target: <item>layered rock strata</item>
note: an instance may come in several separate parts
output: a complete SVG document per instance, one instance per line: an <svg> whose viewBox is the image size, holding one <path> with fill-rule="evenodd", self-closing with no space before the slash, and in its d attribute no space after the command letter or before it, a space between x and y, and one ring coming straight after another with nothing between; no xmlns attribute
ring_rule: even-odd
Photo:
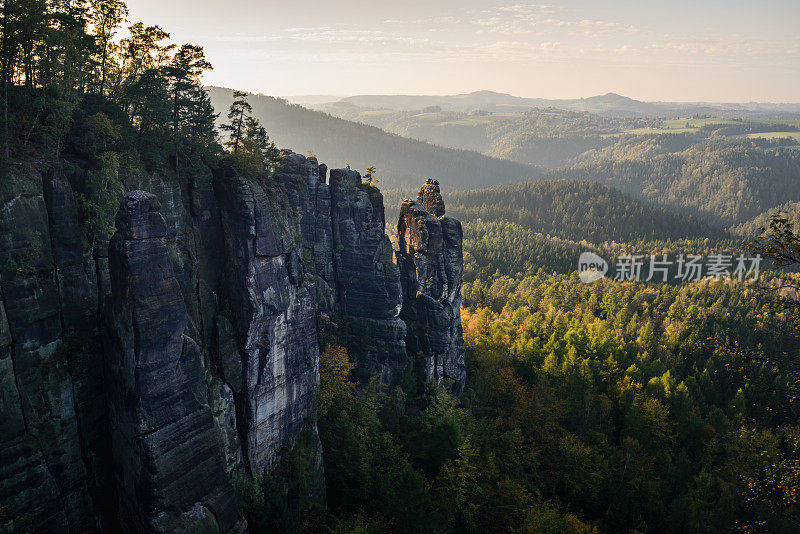
<svg viewBox="0 0 800 534"><path fill-rule="evenodd" d="M336 314L335 322L343 328L350 355L357 364L356 373L365 380L377 374L387 383L396 384L406 364L405 341L405 325L398 317L402 301L399 272L395 264L390 240L386 234L383 198L378 188L363 183L358 172L348 169L331 169L329 184L325 181L327 169L314 158L283 151L282 163L276 179L286 193L288 201L299 217L303 244L301 255L311 286L316 294L320 311L327 315Z"/></svg>
<svg viewBox="0 0 800 534"><path fill-rule="evenodd" d="M236 400L238 430L243 439L244 453L251 470L259 475L272 465L283 443L294 438L309 423L319 382L318 362L319 354L316 325L316 299L304 284L305 277L298 249L298 231L282 214L287 210L255 180L247 180L235 174L231 168L223 167L215 176L215 188L219 202L227 261L227 292L231 308L222 310L232 315L237 344L226 342L224 319L219 331L221 369L224 379L233 392Z"/></svg>
<svg viewBox="0 0 800 534"><path fill-rule="evenodd" d="M307 273L312 275L313 286L317 294L317 301L322 311L330 313L333 308L334 266L332 261L334 246L331 223L331 194L327 179L327 166L318 162L314 156L305 157L283 149L280 167L274 179L282 188L287 196L287 200L299 219L299 224L302 240L300 255Z"/></svg>
<svg viewBox="0 0 800 534"><path fill-rule="evenodd" d="M113 301L110 313L106 360L114 479L120 523L131 532L164 532L231 531L238 520L237 502L232 485L225 472L225 463L208 400L208 391L204 382L200 347L186 333L186 308L164 241L167 227L156 196L141 190L125 194L116 222L117 230L110 243L109 260Z"/></svg>
<svg viewBox="0 0 800 534"><path fill-rule="evenodd" d="M270 178L245 178L224 163L213 170L199 164L182 177L152 173L126 177L122 202L113 239L100 233L89 247L83 237L73 187L81 187L91 169L91 147L71 147L66 161L42 171L17 165L0 185L0 424L0 532L191 531L236 531L241 528L232 483L242 476L264 476L307 428L316 447L317 495L324 496L322 454L314 422L320 334L335 333L357 365L356 371L364 381L376 375L393 386L413 367L421 380L451 380L457 393L463 386L463 346L458 315L462 264L460 224L447 217L436 182L426 183L418 201L404 203L397 259L386 234L382 194L350 169L329 170L315 159L284 150L277 172Z"/></svg>
<svg viewBox="0 0 800 534"><path fill-rule="evenodd" d="M350 353L357 360L359 373L364 379L378 374L385 383L396 384L406 364L405 342L406 326L399 317L402 300L399 271L395 263L390 239L385 233L385 220L382 194L375 187L362 183L360 174L348 169L331 170L330 183L332 202L331 218L335 247L333 259L337 308L345 320L351 336Z"/></svg>
<svg viewBox="0 0 800 534"><path fill-rule="evenodd" d="M462 393L466 376L463 337L460 315L462 275L463 271L462 227L458 220L445 216L445 208L437 181L429 179L419 192L417 201L403 200L397 228L398 244L397 259L403 287L403 303L400 318L404 320L408 329L406 340L409 357L414 359L418 377L423 381L449 382L457 396Z"/></svg>
<svg viewBox="0 0 800 534"><path fill-rule="evenodd" d="M0 342L0 459L0 531L41 531L82 532L96 530L99 525L94 510L103 503L92 490L95 459L102 456L105 421L105 403L97 372L98 364L102 380L102 360L92 342L81 340L80 350L69 350L63 342L82 333L90 337L96 309L90 283L93 276L91 262L87 262L74 242L77 231L77 220L68 183L52 170L44 172L16 166L3 178L0 187Z"/></svg>

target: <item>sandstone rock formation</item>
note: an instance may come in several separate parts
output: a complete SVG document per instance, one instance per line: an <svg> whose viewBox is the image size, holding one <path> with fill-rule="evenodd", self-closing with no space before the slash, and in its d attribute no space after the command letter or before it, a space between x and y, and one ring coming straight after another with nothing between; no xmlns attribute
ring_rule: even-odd
<svg viewBox="0 0 800 534"><path fill-rule="evenodd" d="M429 181L420 192L419 202L404 202L400 225L401 248L396 257L385 229L383 198L377 188L363 183L358 173L348 169L329 170L315 159L284 150L278 171L270 178L245 178L225 163L213 169L197 164L186 177L151 173L128 177L113 236L99 237L91 247L82 238L73 186L86 179L88 156L73 147L67 164L49 166L47 171L19 165L0 186L0 424L0 531L85 532L110 531L237 531L244 526L236 506L233 480L269 472L303 432L315 447L317 494L324 498L322 454L314 420L321 333L333 332L346 347L362 380L378 375L389 385L397 384L413 359L421 381L452 379L457 394L464 385L463 350L458 313L462 267L460 223L446 216L437 183Z"/></svg>
<svg viewBox="0 0 800 534"><path fill-rule="evenodd" d="M419 192L418 201L406 200L402 204L397 228L398 248L397 258L403 287L403 304L400 316L406 323L408 330L406 341L409 357L414 359L419 378L423 380L452 381L452 389L458 396L462 392L466 376L462 327L460 317L462 274L463 270L462 229L459 221L444 215L445 209L437 181L429 179Z"/></svg>
<svg viewBox="0 0 800 534"><path fill-rule="evenodd" d="M431 179L427 179L425 184L420 189L417 196L417 202L422 205L425 210L436 217L442 217L445 213L445 206L440 191L438 181Z"/></svg>
<svg viewBox="0 0 800 534"><path fill-rule="evenodd" d="M92 459L103 454L98 448L97 434L90 431L80 435L94 423L104 424L105 403L100 392L88 392L86 386L96 379L96 369L87 369L85 360L93 356L83 351L66 351L61 340L76 333L95 313L82 253L71 250L77 224L69 186L51 171L44 173L28 168L16 168L0 184L0 351L0 465L0 502L4 512L0 516L0 530L82 532L97 529L93 507L103 505L90 497ZM72 374L73 366L81 370ZM95 358L93 364L103 366Z"/></svg>
<svg viewBox="0 0 800 534"><path fill-rule="evenodd" d="M310 420L319 381L318 365L319 351L316 326L316 304L314 296L303 283L304 276L296 245L296 229L290 226L277 200L257 182L237 176L230 167L223 167L215 176L215 187L219 200L228 267L227 272L230 309L222 311L232 314L239 350L221 348L219 355L225 379L237 400L238 429L244 440L244 451L251 470L260 475L272 464L283 443L295 437Z"/></svg>
<svg viewBox="0 0 800 534"><path fill-rule="evenodd" d="M330 184L325 183L326 166L318 164L315 158L283 151L282 165L276 178L286 192L289 203L298 214L303 241L301 256L310 284L314 289L320 311L327 314L335 313L344 327L344 335L349 336L348 351L357 364L357 373L366 380L377 373L387 383L396 383L406 364L405 345L405 325L398 317L402 300L399 273L394 263L391 243L385 232L383 197L377 188L363 183L358 172L348 169L334 169L330 171Z"/></svg>
<svg viewBox="0 0 800 534"><path fill-rule="evenodd" d="M186 308L164 242L167 229L156 195L142 191L134 191L125 195L117 217L117 232L111 240L109 258L113 300L109 322L107 360L108 391L114 479L120 521L126 530L141 532L162 532L231 531L238 520L236 497L225 470L225 461L220 447L203 377L200 350L196 342L186 335Z"/></svg>
<svg viewBox="0 0 800 534"><path fill-rule="evenodd" d="M391 243L386 233L382 194L376 188L362 183L360 174L348 169L336 169L331 171L330 183L332 202L332 224L335 247L334 256L334 268L336 279L336 299L339 311L344 316L353 339L349 349L358 364L358 371L364 379L379 373L383 381L391 384L396 382L406 365L405 348L405 325L398 317L402 301L399 272L394 262Z"/></svg>
<svg viewBox="0 0 800 534"><path fill-rule="evenodd" d="M332 305L334 281L334 266L332 260L334 247L331 223L331 195L329 186L326 182L327 166L319 163L312 155L308 158L285 149L282 153L281 164L275 178L286 193L290 205L299 218L300 230L303 239L300 255L307 272L313 275L312 280L317 296L317 301L323 311L332 312Z"/></svg>

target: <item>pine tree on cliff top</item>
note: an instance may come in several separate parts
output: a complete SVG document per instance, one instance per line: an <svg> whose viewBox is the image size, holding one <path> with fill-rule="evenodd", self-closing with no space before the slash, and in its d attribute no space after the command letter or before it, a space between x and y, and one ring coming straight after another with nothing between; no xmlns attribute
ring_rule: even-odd
<svg viewBox="0 0 800 534"><path fill-rule="evenodd" d="M235 91L233 93L234 100L229 109L228 116L230 123L221 125L221 129L230 134L229 140L225 143L225 147L235 156L239 148L240 142L245 131L247 120L252 111L252 107L247 101L247 92Z"/></svg>
<svg viewBox="0 0 800 534"><path fill-rule="evenodd" d="M363 177L363 181L368 185L372 186L379 182L376 176L377 171L375 166L370 166L366 168L365 173Z"/></svg>
<svg viewBox="0 0 800 534"><path fill-rule="evenodd" d="M183 44L173 57L170 63L164 70L167 78L171 84L170 89L172 101L172 124L174 145L174 160L175 168L178 168L178 157L181 147L181 134L185 128L190 111L198 102L198 90L201 86L200 77L204 71L212 69L212 65L205 59L203 48L196 45Z"/></svg>
<svg viewBox="0 0 800 534"><path fill-rule="evenodd" d="M100 52L99 64L100 72L99 93L104 94L109 64L117 45L112 41L116 31L120 25L128 17L128 7L120 0L92 0L90 4L91 8L95 39Z"/></svg>
<svg viewBox="0 0 800 534"><path fill-rule="evenodd" d="M239 91L234 91L234 101L230 107L228 115L230 123L221 125L221 129L229 133L229 139L225 142L225 146L230 152L231 160L235 162L242 173L252 176L267 175L272 165L277 159L277 149L266 133L266 129L261 125L259 121L251 116L252 109L247 100L247 93Z"/></svg>

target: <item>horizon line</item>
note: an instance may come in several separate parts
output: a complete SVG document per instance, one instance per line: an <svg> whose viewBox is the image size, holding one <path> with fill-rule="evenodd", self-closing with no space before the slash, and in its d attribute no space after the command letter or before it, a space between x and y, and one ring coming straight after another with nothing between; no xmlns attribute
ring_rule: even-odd
<svg viewBox="0 0 800 534"><path fill-rule="evenodd" d="M454 97L473 95L479 93L488 93L522 99L533 100L577 101L606 96L615 96L629 99L636 102L658 104L737 104L742 105L755 104L800 105L800 100L793 101L755 100L744 101L722 100L645 100L612 91L583 97L559 97L521 96L499 91L483 89L462 93L439 94L431 93L363 93L339 95L322 93L286 94L280 95L254 91L247 91L255 95L271 96L284 99L293 98L324 97L339 99L362 97ZM234 90L239 89L212 84L203 87Z"/></svg>

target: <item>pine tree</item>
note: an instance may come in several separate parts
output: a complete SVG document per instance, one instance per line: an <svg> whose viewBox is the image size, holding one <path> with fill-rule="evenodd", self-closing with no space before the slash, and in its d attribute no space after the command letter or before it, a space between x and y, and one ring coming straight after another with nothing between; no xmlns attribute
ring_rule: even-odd
<svg viewBox="0 0 800 534"><path fill-rule="evenodd" d="M252 110L251 106L247 101L247 93L240 91L234 91L233 96L234 100L229 109L228 116L230 123L221 125L221 129L229 133L229 139L225 144L226 148L235 156L239 148L239 145L243 135L246 131L247 121Z"/></svg>
<svg viewBox="0 0 800 534"><path fill-rule="evenodd" d="M41 55L41 46L45 41L48 30L48 22L51 14L44 3L33 0L17 0L11 20L12 26L12 34L16 35L11 45L17 47L22 63L22 71L25 81L25 86L30 89L36 85L36 73L38 65L38 59Z"/></svg>
<svg viewBox="0 0 800 534"><path fill-rule="evenodd" d="M145 72L151 69L159 69L168 63L170 54L175 48L174 44L161 44L161 42L169 38L169 34L158 26L144 26L140 21L129 27L129 36L120 42L120 63L114 66L114 79L108 92L126 108L129 104L126 99L126 90L132 84Z"/></svg>
<svg viewBox="0 0 800 534"><path fill-rule="evenodd" d="M169 64L163 69L170 83L170 88L172 104L172 119L174 166L177 171L181 144L179 135L181 128L189 114L189 110L196 102L198 95L197 89L201 87L200 77L204 71L212 69L212 65L205 59L203 48L196 45L183 44L173 57Z"/></svg>
<svg viewBox="0 0 800 534"><path fill-rule="evenodd" d="M170 131L169 127L172 113L168 82L160 69L146 69L126 90L126 99L130 120L136 131L136 147L138 151L145 152L145 160L155 161L160 160L164 155L151 154L151 149L161 151L163 146L169 142ZM146 140L153 140L149 147L145 147Z"/></svg>
<svg viewBox="0 0 800 534"><path fill-rule="evenodd" d="M195 87L189 92L185 117L184 135L202 153L218 152L219 148L217 132L215 122L219 114L215 112L207 91L201 87Z"/></svg>
<svg viewBox="0 0 800 534"><path fill-rule="evenodd" d="M277 148L270 140L265 129L258 120L251 116L252 108L247 101L247 93L239 91L234 91L234 100L230 107L228 115L230 124L222 124L221 128L230 135L223 145L230 153L230 159L237 164L240 172L250 176L261 176L268 175L273 163L277 160L278 154Z"/></svg>
<svg viewBox="0 0 800 534"><path fill-rule="evenodd" d="M128 17L128 8L122 0L91 0L92 22L100 54L100 75L99 94L104 93L109 62L116 46L113 40L117 28Z"/></svg>
<svg viewBox="0 0 800 534"><path fill-rule="evenodd" d="M59 86L62 91L80 93L84 89L86 78L86 67L89 62L92 50L95 46L95 38L86 31L90 21L89 12L89 6L86 0L62 0L56 3L56 8L52 15L52 23L44 49L47 63L45 76L51 85Z"/></svg>
<svg viewBox="0 0 800 534"><path fill-rule="evenodd" d="M9 162L9 143L8 110L9 106L8 101L8 87L16 48L13 37L13 15L12 2L9 0L2 0L2 9L0 9L0 15L2 15L2 48L0 51L2 54L2 63L1 67L2 71L3 97L3 159L1 171L5 171Z"/></svg>
<svg viewBox="0 0 800 534"><path fill-rule="evenodd" d="M375 176L376 172L376 166L370 166L366 168L366 170L363 179L368 185L372 186L379 181Z"/></svg>

